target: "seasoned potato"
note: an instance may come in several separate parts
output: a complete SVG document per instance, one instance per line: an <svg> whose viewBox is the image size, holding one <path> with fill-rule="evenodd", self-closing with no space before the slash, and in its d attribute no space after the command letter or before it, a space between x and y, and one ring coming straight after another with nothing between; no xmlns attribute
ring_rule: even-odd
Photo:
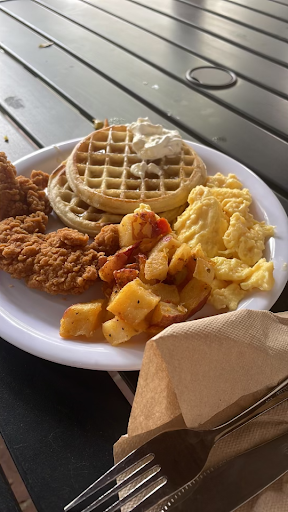
<svg viewBox="0 0 288 512"><path fill-rule="evenodd" d="M161 298L161 301L170 303L179 304L180 300L180 298L178 290L176 286L162 283L158 283L150 287L150 288L153 293Z"/></svg>
<svg viewBox="0 0 288 512"><path fill-rule="evenodd" d="M138 241L145 241L149 244L146 246L150 249L157 241L158 237L163 236L171 231L171 228L166 219L160 218L156 213L152 212L150 207L142 203L139 208L136 209L134 213L124 216L119 226L119 235L120 247L126 247Z"/></svg>
<svg viewBox="0 0 288 512"><path fill-rule="evenodd" d="M121 248L131 246L135 241L133 237L132 224L135 214L131 213L124 216L122 220L119 225L119 243Z"/></svg>
<svg viewBox="0 0 288 512"><path fill-rule="evenodd" d="M110 320L106 321L102 326L102 331L104 336L109 343L115 346L120 344L128 340L133 336L137 334L140 331L136 331L133 327L123 320L116 316Z"/></svg>
<svg viewBox="0 0 288 512"><path fill-rule="evenodd" d="M202 281L210 285L212 284L214 277L215 272L214 271L214 267L213 262L200 258L197 258L196 265L193 276L201 281Z"/></svg>
<svg viewBox="0 0 288 512"><path fill-rule="evenodd" d="M129 259L132 255L135 249L138 247L139 243L127 247L119 250L113 256L109 256L105 264L100 268L99 273L100 278L104 281L109 282L113 282L114 278L113 274L115 270L118 270L122 268L127 264Z"/></svg>
<svg viewBox="0 0 288 512"><path fill-rule="evenodd" d="M145 284L142 283L139 278L137 278L130 282L119 291L112 302L109 304L107 309L117 316L132 325L137 325L150 311L154 309L160 300L160 298L150 291Z"/></svg>
<svg viewBox="0 0 288 512"><path fill-rule="evenodd" d="M182 243L181 246L177 248L173 256L169 265L169 269L168 270L169 274L174 275L178 272L182 271L182 269L186 266L189 259L191 259L191 248L186 243Z"/></svg>
<svg viewBox="0 0 288 512"><path fill-rule="evenodd" d="M147 260L145 266L145 270L144 274L146 280L157 280L162 281L166 278L168 271L168 256L167 252L152 253Z"/></svg>
<svg viewBox="0 0 288 512"><path fill-rule="evenodd" d="M139 267L139 279L144 283L152 285L157 283L158 282L156 279L152 280L149 280L145 278L145 267L147 259L147 256L141 253L137 255L136 254L135 258L138 263Z"/></svg>
<svg viewBox="0 0 288 512"><path fill-rule="evenodd" d="M180 322L185 320L188 316L188 312L186 308L181 305L177 305L160 301L156 307L153 313L152 320L152 326L156 326L164 328L174 323Z"/></svg>
<svg viewBox="0 0 288 512"><path fill-rule="evenodd" d="M197 279L193 277L183 289L180 293L180 301L183 306L188 309L189 316L191 316L201 309L207 301L211 291L211 286L210 286L204 282Z"/></svg>
<svg viewBox="0 0 288 512"><path fill-rule="evenodd" d="M115 270L113 273L114 278L116 282L116 284L119 288L123 288L128 282L132 281L137 278L139 274L139 270L138 270L131 268L122 268L124 269Z"/></svg>
<svg viewBox="0 0 288 512"><path fill-rule="evenodd" d="M192 279L195 269L196 265L196 261L197 261L195 257L191 255L188 259L184 268L181 270L172 275L170 274L169 269L166 281L167 282L173 284L181 288L181 289Z"/></svg>
<svg viewBox="0 0 288 512"><path fill-rule="evenodd" d="M161 281L165 280L168 272L168 267L169 261L172 257L176 250L181 244L173 235L167 235L159 241L155 247L151 251L146 262L145 269L145 278L149 280L154 279Z"/></svg>
<svg viewBox="0 0 288 512"><path fill-rule="evenodd" d="M103 314L102 305L103 307L104 300L95 300L91 302L75 304L66 309L60 323L60 336L67 338L75 336L83 335L87 337L91 337L96 329L101 325Z"/></svg>
<svg viewBox="0 0 288 512"><path fill-rule="evenodd" d="M153 252L154 253L167 252L169 260L170 261L176 250L178 248L181 246L181 242L177 239L175 235L171 234L168 234L160 240L157 244L153 249L150 254Z"/></svg>

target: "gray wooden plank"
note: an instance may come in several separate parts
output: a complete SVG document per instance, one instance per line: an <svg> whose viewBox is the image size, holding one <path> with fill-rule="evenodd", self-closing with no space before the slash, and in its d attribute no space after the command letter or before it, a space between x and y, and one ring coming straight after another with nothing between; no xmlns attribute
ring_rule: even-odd
<svg viewBox="0 0 288 512"><path fill-rule="evenodd" d="M252 54L247 51L235 46L164 15L158 13L154 11L151 17L151 11L143 6L131 3L126 0L84 0L85 2L127 21L134 25L139 27L150 33L169 41L171 43L187 50L191 53L205 59L213 64L218 65L233 70L237 75L247 79L252 82L287 97L288 91L288 71L282 67L259 56ZM287 61L287 52L282 57Z"/></svg>
<svg viewBox="0 0 288 512"><path fill-rule="evenodd" d="M71 106L59 96L5 53L0 53L0 64L5 73L1 73L0 88L0 104L5 111L21 125L25 126L26 130L33 136L34 141L38 141L39 146L43 146L55 143L71 138L79 137L89 133L93 125L79 113L75 108Z"/></svg>
<svg viewBox="0 0 288 512"><path fill-rule="evenodd" d="M170 78L151 66L115 46L87 30L36 4L24 0L20 2L16 1L5 3L5 10L14 13L16 7L18 17L27 24L34 26L34 30L47 36L51 40L100 72L109 79L109 77L121 87L150 106L163 113L171 112L173 121L184 130L193 131L198 137L242 162L262 176L270 179L288 192L288 183L283 183L282 175L286 172L288 156L288 145L278 138L273 136L218 104ZM277 154L277 166L274 165Z"/></svg>
<svg viewBox="0 0 288 512"><path fill-rule="evenodd" d="M284 5L288 5L288 0L269 0L275 3Z"/></svg>
<svg viewBox="0 0 288 512"><path fill-rule="evenodd" d="M1 112L0 113L0 151L4 151L12 162L18 159L27 155L32 152L37 150L38 146L31 141L13 122L10 118ZM8 142L5 142L4 137L8 137Z"/></svg>
<svg viewBox="0 0 288 512"><path fill-rule="evenodd" d="M241 5L246 7L246 8L254 10L258 12L264 13L270 16L274 17L278 19L288 21L288 11L287 9L288 5L288 1L286 6L279 3L271 2L271 0L225 0L227 1Z"/></svg>
<svg viewBox="0 0 288 512"><path fill-rule="evenodd" d="M198 58L172 44L127 23L103 11L96 10L92 6L81 3L76 0L45 0L53 9L57 8L57 12L63 14L79 24L138 56L172 76L183 83L187 84L185 77L186 71L190 68L209 65L209 62ZM199 89L196 85L195 90L199 90L202 94L215 99L226 106L261 124L266 128L285 138L288 138L288 104L285 100L242 79L238 79L237 83L229 89L219 90ZM24 46L21 41L24 36L21 26L16 30L18 37L15 37L15 21L9 18L3 22L2 37L2 43L11 49L19 56L27 55L25 59L30 61L30 55L35 55L34 46L28 49L27 42ZM96 5L104 3L108 0L97 1ZM117 0L117 4L121 9L122 2Z"/></svg>
<svg viewBox="0 0 288 512"><path fill-rule="evenodd" d="M177 128L176 126L111 83L75 58L54 45L44 49L39 49L39 44L48 41L11 17L0 11L1 39L1 45L29 69L57 91L71 103L92 118L102 119L108 118L110 123L131 122L138 117L148 116L155 123L161 123L171 129ZM196 140L188 133L182 130L182 136L191 140Z"/></svg>
<svg viewBox="0 0 288 512"><path fill-rule="evenodd" d="M139 5L133 4L124 0L109 0L103 2L103 0L88 0L96 4L109 13L109 9L120 18L124 16L127 21L153 33L195 54L208 60L213 64L220 65L229 69L233 70L236 74L272 91L285 97L288 95L288 70L272 62L266 60L249 52L196 29L166 16L153 12L153 16L151 16L151 11ZM285 57L287 62L287 52L285 49Z"/></svg>
<svg viewBox="0 0 288 512"><path fill-rule="evenodd" d="M228 19L234 22L250 27L254 30L265 33L282 40L287 40L288 28L288 24L284 21L275 19L259 12L248 10L243 6L232 3L228 3L224 0L219 0L216 2L213 0L176 0L185 3L189 5Z"/></svg>
<svg viewBox="0 0 288 512"><path fill-rule="evenodd" d="M130 1L141 5L186 23L206 32L215 35L221 39L226 40L241 47L260 55L271 58L272 54L276 57L278 51L283 52L287 51L287 44L283 41L277 40L273 37L257 32L254 30L231 21L201 10L197 8L178 1L168 2L165 0L130 0Z"/></svg>

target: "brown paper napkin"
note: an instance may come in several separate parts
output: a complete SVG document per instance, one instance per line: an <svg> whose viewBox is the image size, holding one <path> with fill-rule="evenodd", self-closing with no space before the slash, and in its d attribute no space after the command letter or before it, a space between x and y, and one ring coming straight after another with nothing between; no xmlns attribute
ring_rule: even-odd
<svg viewBox="0 0 288 512"><path fill-rule="evenodd" d="M265 311L240 310L239 311L170 326L147 343L128 427L128 434L120 438L113 448L116 463L133 450L160 432L172 428L210 428L226 421L246 408L288 376L288 312L275 314ZM288 403L286 402L219 442L212 451L205 468L207 468L288 431ZM288 473L238 510L242 512L288 512Z"/></svg>

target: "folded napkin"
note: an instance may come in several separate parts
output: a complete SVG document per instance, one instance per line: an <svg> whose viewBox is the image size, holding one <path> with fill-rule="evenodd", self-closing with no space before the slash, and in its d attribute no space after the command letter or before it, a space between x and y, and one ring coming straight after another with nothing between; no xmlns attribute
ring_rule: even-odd
<svg viewBox="0 0 288 512"><path fill-rule="evenodd" d="M223 423L251 405L288 376L288 312L275 314L265 311L240 310L233 312L174 325L169 327L149 341L146 345L136 393L129 422L127 435L120 438L113 448L116 463L152 437L165 430L173 428L210 428ZM206 469L288 431L288 402L285 402L217 443L213 449L205 467ZM288 473L263 492L239 508L239 512L288 512Z"/></svg>

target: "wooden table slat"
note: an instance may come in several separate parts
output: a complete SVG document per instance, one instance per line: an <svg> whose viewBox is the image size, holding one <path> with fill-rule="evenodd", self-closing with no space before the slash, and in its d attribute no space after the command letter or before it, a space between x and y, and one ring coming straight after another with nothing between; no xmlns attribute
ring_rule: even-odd
<svg viewBox="0 0 288 512"><path fill-rule="evenodd" d="M107 117L111 123L132 122L136 117L147 116L155 123L162 123L174 130L176 126L162 117L101 76L55 45L45 49L39 49L39 44L48 41L1 11L0 13L0 24L2 24L2 45L36 74L61 93L64 97L93 118L103 119ZM194 140L188 132L182 131L182 136ZM69 80L66 79L69 74Z"/></svg>
<svg viewBox="0 0 288 512"><path fill-rule="evenodd" d="M278 3L276 4L287 5L288 7L288 0L270 0L273 2Z"/></svg>
<svg viewBox="0 0 288 512"><path fill-rule="evenodd" d="M0 112L0 151L4 151L7 155L10 160L14 161L38 149L38 146L31 141L12 121L9 117ZM5 142L4 138L6 135L8 138L8 142Z"/></svg>
<svg viewBox="0 0 288 512"><path fill-rule="evenodd" d="M285 52L286 45L285 41L278 40L271 36L257 32L252 29L204 11L192 6L181 2L175 1L167 3L167 0L129 0L131 1L181 21L187 24L214 35L219 38L223 39L257 54L266 56L273 53L276 57L277 51Z"/></svg>
<svg viewBox="0 0 288 512"><path fill-rule="evenodd" d="M234 71L238 75L260 86L287 97L288 95L288 70L273 62L268 61L243 49L237 47L218 38L200 31L191 26L182 23L176 20L163 15L154 11L151 18L151 11L143 6L122 0L83 0L88 4L92 5L104 11L114 15L157 36L158 42L160 37L168 41L171 45L176 45L212 63ZM278 62L287 66L288 61L286 48L284 54L277 56ZM174 35L171 41L171 31ZM127 30L132 30L127 27Z"/></svg>
<svg viewBox="0 0 288 512"><path fill-rule="evenodd" d="M213 0L176 0L198 8L216 15L251 28L256 31L275 37L282 40L287 40L287 32L288 26L286 22L281 20L281 21L267 16L259 12L254 12L253 10L249 10L242 6L231 2L230 3L223 0L219 0L216 2Z"/></svg>
<svg viewBox="0 0 288 512"><path fill-rule="evenodd" d="M59 142L66 139L79 137L91 130L92 124L79 113L75 108L70 105L13 59L4 53L0 53L0 60L1 66L5 67L5 73L1 74L0 89L1 106L12 118L16 119L18 123L24 125L33 138L38 144L43 146Z"/></svg>
<svg viewBox="0 0 288 512"><path fill-rule="evenodd" d="M249 9L269 15L270 17L274 17L281 20L288 20L288 0L286 5L282 5L279 3L273 2L270 0L225 0L233 3L238 4L243 6Z"/></svg>
<svg viewBox="0 0 288 512"><path fill-rule="evenodd" d="M2 35L2 47L11 52L35 72L60 87L61 93L87 112L93 113L92 104L94 109L94 117L105 116L103 110L106 108L106 117L117 117L123 115L123 105L118 96L122 94L116 87L97 75L90 69L55 47L48 48L45 53L37 48L43 39L39 36L9 16L0 12L0 20L3 24ZM84 10L81 14L85 19L89 14L91 19L90 28L94 27L100 35L104 32L116 42L122 41L122 46L128 49L134 38L133 52L144 59L165 71L186 84L185 73L189 66L194 67L210 64L206 61L193 57L189 53L151 35L144 32L145 38L139 37L139 29L135 27L124 30L125 36L123 38L123 22L101 11L97 17L93 17L93 7L84 6ZM234 87L222 90L202 91L200 92L239 112L261 124L268 129L287 138L288 114L288 102L240 78ZM111 97L110 103L103 105L103 98ZM132 100L132 110L135 116L136 100ZM158 43L158 52L153 54L152 49ZM165 54L169 57L161 60L161 53ZM122 92L126 99L129 104L129 96ZM105 28L105 21L110 28L108 32ZM67 72L69 72L70 79L67 83ZM97 96L93 93L97 86ZM143 111L143 105L138 108ZM131 115L125 118L131 120ZM100 85L102 80L102 91Z"/></svg>
<svg viewBox="0 0 288 512"><path fill-rule="evenodd" d="M278 63L288 65L287 51L277 54L276 59L278 64L274 63L235 46L174 19L165 16L154 11L151 18L151 11L140 5L131 3L126 0L112 0L108 2L101 0L87 0L85 1L119 17L156 35L167 40L171 44L179 46L214 64L222 66L232 70L238 75L258 85L287 98L288 94L288 70ZM10 14L18 12L17 4L13 3L6 9ZM169 37L172 31L174 40Z"/></svg>
<svg viewBox="0 0 288 512"><path fill-rule="evenodd" d="M171 113L179 126L189 133L193 119L193 133L215 147L226 152L238 160L244 163L261 175L281 186L288 192L288 183L283 183L282 174L288 158L288 145L278 138L272 136L265 131L195 91L179 83L156 69L83 28L34 3L28 9L25 1L20 2L14 1L6 4L13 13L16 8L22 19L38 28L37 32L41 31L49 38L55 41L64 48L72 51L73 55L79 57L109 78L113 69L113 79L123 88L131 93L134 97L141 98L151 107L166 115ZM278 154L279 164L272 174L270 168L274 168L274 154ZM93 48L98 48L96 53ZM151 83L157 87L151 87Z"/></svg>
<svg viewBox="0 0 288 512"><path fill-rule="evenodd" d="M50 6L57 7L58 12L67 16L72 20L87 28L98 35L102 36L128 51L133 48L133 54L139 57L187 85L188 85L185 75L188 69L209 65L209 62L198 58L183 50L149 33L143 31L139 32L139 28L126 23L114 16L98 10L96 17L94 8L90 5L80 4L75 0L48 0ZM240 78L232 88L220 90L193 88L198 92L207 96L230 108L255 121L284 138L288 138L287 130L288 122L288 105L287 101ZM5 24L2 37L2 42L18 54L22 52L23 45L20 37L15 39L10 27L8 18ZM27 54L31 55L31 51L26 46L23 50ZM99 1L95 4L105 4L106 0ZM152 51L157 45L157 52ZM117 1L121 7L121 2ZM123 9L123 13L128 12Z"/></svg>

